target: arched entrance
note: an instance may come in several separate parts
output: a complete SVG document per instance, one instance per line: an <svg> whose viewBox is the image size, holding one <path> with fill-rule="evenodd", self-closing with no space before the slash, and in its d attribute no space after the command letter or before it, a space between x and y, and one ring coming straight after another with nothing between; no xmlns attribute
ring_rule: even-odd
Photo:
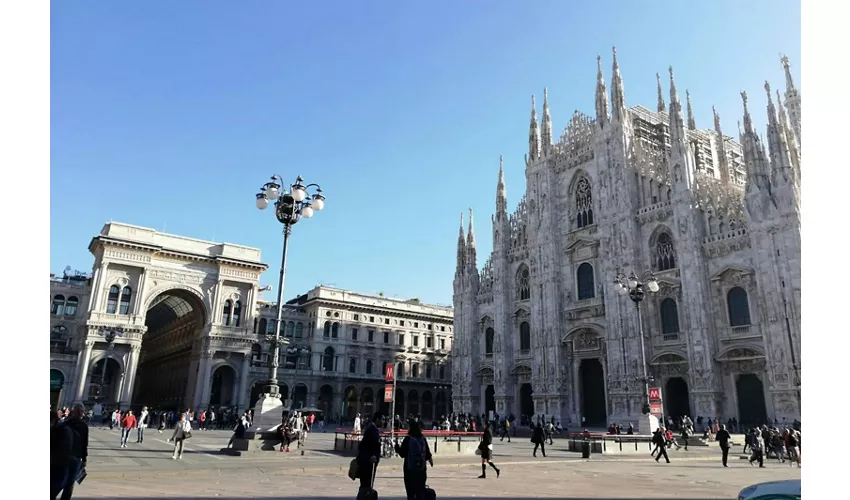
<svg viewBox="0 0 850 500"><path fill-rule="evenodd" d="M496 407L495 402L495 390L493 385L488 385L485 390L485 412L489 417L489 412L491 411L495 412Z"/></svg>
<svg viewBox="0 0 850 500"><path fill-rule="evenodd" d="M375 412L374 405L374 390L370 387L366 387L362 390L361 399L361 408L360 412L363 416L367 415L371 416Z"/></svg>
<svg viewBox="0 0 850 500"><path fill-rule="evenodd" d="M325 416L331 416L335 414L333 406L333 387L327 384L320 387L317 403L317 407L322 411Z"/></svg>
<svg viewBox="0 0 850 500"><path fill-rule="evenodd" d="M145 320L147 330L142 339L141 349L134 387L136 398L134 403L161 408L186 408L192 404L198 373L190 373L192 368L198 365L192 363L194 342L200 334L207 316L204 304L198 296L187 290L176 288L162 292L149 302ZM219 397L232 398L232 394L220 394Z"/></svg>
<svg viewBox="0 0 850 500"><path fill-rule="evenodd" d="M50 393L51 409L55 410L58 409L65 378L62 372L55 369L50 369Z"/></svg>
<svg viewBox="0 0 850 500"><path fill-rule="evenodd" d="M671 377L666 382L662 396L665 403L666 409L665 416L672 416L675 420L687 415L693 418L696 417L690 413L688 385L682 377Z"/></svg>
<svg viewBox="0 0 850 500"><path fill-rule="evenodd" d="M350 386L345 389L344 412L347 419L353 420L357 412L358 394L356 387Z"/></svg>
<svg viewBox="0 0 850 500"><path fill-rule="evenodd" d="M307 399L308 391L307 386L302 383L299 383L294 386L293 390L292 403L290 407L291 409L296 410L307 406Z"/></svg>
<svg viewBox="0 0 850 500"><path fill-rule="evenodd" d="M215 370L212 377L212 382L209 402L210 406L229 406L236 403L233 398L234 394L236 374L235 370L229 365L222 365Z"/></svg>
<svg viewBox="0 0 850 500"><path fill-rule="evenodd" d="M423 419L426 419L430 421L435 418L434 413L433 397L431 392L426 390L422 395L422 407L421 411Z"/></svg>
<svg viewBox="0 0 850 500"><path fill-rule="evenodd" d="M750 427L764 424L767 420L767 414L763 382L756 374L739 374L736 384L736 390L738 402L739 418L739 425L745 427Z"/></svg>
<svg viewBox="0 0 850 500"><path fill-rule="evenodd" d="M122 370L121 365L115 359L109 358L102 358L92 365L87 400L104 404L114 405L118 403L120 399L120 377Z"/></svg>
<svg viewBox="0 0 850 500"><path fill-rule="evenodd" d="M534 415L535 411L533 397L533 389L531 383L525 383L520 386L520 411L522 415L530 417Z"/></svg>
<svg viewBox="0 0 850 500"><path fill-rule="evenodd" d="M602 365L598 358L581 360L579 371L579 376L581 388L581 415L584 419L584 426L605 426L607 422L607 415L605 397L605 388L604 373Z"/></svg>

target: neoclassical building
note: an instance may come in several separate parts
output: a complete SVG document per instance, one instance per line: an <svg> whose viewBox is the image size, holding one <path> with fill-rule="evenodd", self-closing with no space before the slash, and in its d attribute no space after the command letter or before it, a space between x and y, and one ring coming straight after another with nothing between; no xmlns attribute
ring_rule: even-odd
<svg viewBox="0 0 850 500"><path fill-rule="evenodd" d="M479 270L471 210L467 233L461 220L454 285L455 339L453 363L454 407L460 411L541 414L588 425L638 421L644 399L638 313L630 298L616 292L613 282L618 273L653 271L661 289L647 295L641 306L648 373L662 390L664 414L730 418L753 424L767 417L791 420L800 416L800 189L801 99L784 57L785 92L760 94L767 107L766 145L751 120L747 95L743 93L743 124L737 140L724 134L716 112L712 129L697 128L688 92L684 108L670 69L668 106L658 75L658 101L654 111L641 106L627 107L615 50L610 94L599 61L594 118L576 111L556 143L546 91L539 122L533 96L525 169L526 189L514 213L509 213L501 159L492 222L493 251Z"/></svg>
<svg viewBox="0 0 850 500"><path fill-rule="evenodd" d="M203 241L114 222L105 225L88 247L95 258L92 275L51 276L51 403L54 407L78 402L175 408L221 406L253 407L268 376L269 349L264 337L275 330L276 305L263 301L258 277L268 267L261 262L259 249L230 244ZM403 301L320 286L286 304L280 333L291 341L282 352L278 376L284 396L294 407L318 406L330 414L348 415L383 404L383 366L397 362L399 409L424 415L448 410L452 312L450 308L422 304L417 300Z"/></svg>

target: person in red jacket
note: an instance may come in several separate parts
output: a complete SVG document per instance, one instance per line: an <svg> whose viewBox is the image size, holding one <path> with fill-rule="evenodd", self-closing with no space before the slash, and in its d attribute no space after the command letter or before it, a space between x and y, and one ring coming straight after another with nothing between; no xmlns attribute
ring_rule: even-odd
<svg viewBox="0 0 850 500"><path fill-rule="evenodd" d="M136 427L137 423L137 419L133 414L132 410L128 410L124 416L121 421L121 447L126 449L126 444L129 436L132 429Z"/></svg>

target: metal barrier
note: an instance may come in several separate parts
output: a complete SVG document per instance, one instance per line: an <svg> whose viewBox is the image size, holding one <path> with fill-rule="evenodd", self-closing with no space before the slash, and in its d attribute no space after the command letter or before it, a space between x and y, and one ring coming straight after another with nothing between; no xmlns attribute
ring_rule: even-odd
<svg viewBox="0 0 850 500"><path fill-rule="evenodd" d="M422 431L423 436L429 444L432 454L473 454L484 433L476 432L432 431ZM351 429L337 428L335 432L334 450L347 454L356 454L363 433L356 433ZM382 458L390 458L396 456L394 445L401 442L407 435L407 430L400 430L393 433L381 430L381 442Z"/></svg>

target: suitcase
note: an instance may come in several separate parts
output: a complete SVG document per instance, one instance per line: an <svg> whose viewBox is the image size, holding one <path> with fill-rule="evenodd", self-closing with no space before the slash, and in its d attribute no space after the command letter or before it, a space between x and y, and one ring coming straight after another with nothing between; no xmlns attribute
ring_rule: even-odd
<svg viewBox="0 0 850 500"><path fill-rule="evenodd" d="M421 500L436 500L437 496L435 490L434 490L429 487L427 485L423 491L422 498Z"/></svg>
<svg viewBox="0 0 850 500"><path fill-rule="evenodd" d="M378 492L374 488L374 484L375 480L377 463L376 462L373 466L370 489L368 490L359 490L357 496L357 500L379 500Z"/></svg>

